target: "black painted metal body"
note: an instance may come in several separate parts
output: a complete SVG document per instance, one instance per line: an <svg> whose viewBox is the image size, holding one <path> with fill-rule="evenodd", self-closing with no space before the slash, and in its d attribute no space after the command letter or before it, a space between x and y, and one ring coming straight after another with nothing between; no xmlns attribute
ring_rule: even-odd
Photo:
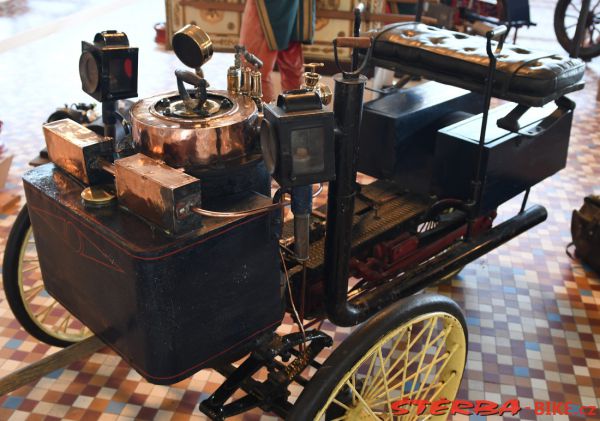
<svg viewBox="0 0 600 421"><path fill-rule="evenodd" d="M172 384L189 376L201 369L236 360L255 347L253 340L261 334L276 329L283 316L278 242L271 212L244 218L207 218L203 227L183 237L169 237L136 216L116 206L101 208L84 208L80 196L83 186L51 163L29 171L23 179L44 282L48 292L117 352L146 379L156 384ZM254 195L246 200L251 208L271 203L268 197Z"/></svg>
<svg viewBox="0 0 600 421"><path fill-rule="evenodd" d="M458 88L445 85L435 82L429 82L418 86L402 90L369 102L364 105L363 118L360 133L360 148L358 170L363 173L376 178L394 180L400 186L418 194L428 195L432 194L432 178L434 171L434 160L437 130L481 112L483 101L481 95Z"/></svg>
<svg viewBox="0 0 600 421"><path fill-rule="evenodd" d="M350 315L359 317L355 309L347 306L347 298L349 271L349 263L351 255L351 238L356 190L357 163L364 90L367 78L361 75L357 77L346 77L340 73L334 76L335 83L334 100L334 115L336 126L335 151L336 177L329 184L327 207L327 224L325 246L325 280L326 306L329 319L336 323Z"/></svg>
<svg viewBox="0 0 600 421"><path fill-rule="evenodd" d="M555 113L559 116L550 127L543 131L530 130L534 135L522 134L510 132L497 126L497 121L508 113L513 105L509 104L491 110L483 144L480 180L481 180L477 209L477 214L484 214L493 210L505 202L566 167L571 126L573 115L572 110L567 110L563 113ZM435 186L433 190L439 197L450 197L455 199L468 200L471 196L470 181L476 179L477 163L479 152L479 137L477 132L482 124L482 114L439 130L437 137L433 173ZM535 128L550 114L550 110L538 108L532 110L523 118L522 133Z"/></svg>
<svg viewBox="0 0 600 421"><path fill-rule="evenodd" d="M351 300L347 298L351 252L354 200L356 193L356 181L359 146L358 129L360 129L364 80L348 78L336 75L334 111L338 131L336 137L336 179L330 183L327 212L327 229L325 245L325 296L327 315L332 322L341 326L350 326L359 324L399 298L424 288L431 283L469 263L520 234L545 220L547 215L546 211L543 207L535 206L517 215L500 225L477 237L460 241L427 262L376 288ZM462 165L477 173L479 145L478 139L475 144L475 158L465 163L461 159ZM473 176L463 181L468 193L472 186ZM455 160L453 166L459 165ZM477 136L478 130L473 133Z"/></svg>

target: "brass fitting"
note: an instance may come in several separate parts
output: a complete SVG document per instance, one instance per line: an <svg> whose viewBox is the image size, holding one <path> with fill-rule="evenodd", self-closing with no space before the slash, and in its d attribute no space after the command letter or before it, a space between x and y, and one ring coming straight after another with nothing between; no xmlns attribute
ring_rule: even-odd
<svg viewBox="0 0 600 421"><path fill-rule="evenodd" d="M245 94L246 95L250 95L252 90L252 69L248 67L244 67L241 72L241 90L240 88L241 93Z"/></svg>
<svg viewBox="0 0 600 421"><path fill-rule="evenodd" d="M321 76L316 71L316 67L323 67L325 63L309 63L304 65L308 71L303 74L304 82L301 86L302 89L307 89L317 93L321 99L322 104L326 106L326 105L330 104L333 96L330 88L326 85L320 82Z"/></svg>
<svg viewBox="0 0 600 421"><path fill-rule="evenodd" d="M227 75L227 89L229 93L236 94L240 92L241 86L241 69L234 66L230 66L228 70Z"/></svg>
<svg viewBox="0 0 600 421"><path fill-rule="evenodd" d="M251 89L250 96L255 99L259 99L262 98L262 76L260 72L256 70L251 72Z"/></svg>

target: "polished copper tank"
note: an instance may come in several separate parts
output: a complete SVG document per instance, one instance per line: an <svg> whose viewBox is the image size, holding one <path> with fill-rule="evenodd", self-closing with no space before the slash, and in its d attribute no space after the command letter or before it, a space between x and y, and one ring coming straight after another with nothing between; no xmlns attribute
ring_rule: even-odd
<svg viewBox="0 0 600 421"><path fill-rule="evenodd" d="M205 117L186 111L177 92L169 93L141 100L134 105L131 111L133 140L140 152L160 160L173 167L195 172L234 166L243 161L249 155L256 152L256 136L258 128L258 111L255 102L246 96L231 94L225 91L209 91Z"/></svg>

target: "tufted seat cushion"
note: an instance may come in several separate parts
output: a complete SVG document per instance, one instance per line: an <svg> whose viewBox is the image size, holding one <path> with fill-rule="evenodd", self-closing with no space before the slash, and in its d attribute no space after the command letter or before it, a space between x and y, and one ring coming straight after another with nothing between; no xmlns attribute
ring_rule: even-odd
<svg viewBox="0 0 600 421"><path fill-rule="evenodd" d="M372 63L379 66L396 69L411 74L418 74L437 81L477 91L482 91L487 74L489 59L486 52L486 38L474 36L430 26L420 23L410 22L390 25L375 32ZM497 70L495 76L494 96L500 98L534 106L540 106L565 94L582 88L585 66L581 60L566 58L556 54L540 53L513 45L506 44L498 55Z"/></svg>

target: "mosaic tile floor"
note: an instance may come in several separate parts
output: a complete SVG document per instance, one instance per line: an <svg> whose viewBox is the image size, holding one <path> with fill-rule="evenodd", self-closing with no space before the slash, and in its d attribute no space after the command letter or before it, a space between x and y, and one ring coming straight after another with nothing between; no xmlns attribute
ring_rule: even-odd
<svg viewBox="0 0 600 421"><path fill-rule="evenodd" d="M535 188L530 199L549 208L548 221L465 268L452 283L432 289L452 297L466 312L471 343L467 367L459 398L503 401L518 397L524 407L535 401L570 401L578 405L600 405L600 279L584 265L567 257L564 250L570 240L569 223L572 209L579 207L583 197L592 192L600 193L600 104L595 101L600 72L598 62L588 66L586 89L571 96L577 102L568 168ZM16 155L8 185L12 191L20 192L20 176L43 143L40 124L55 107L67 102L88 101L78 86L77 67L80 40L92 38L97 29L115 28L126 31L134 44L140 47L140 96L173 88L172 72L177 65L176 59L153 44L152 23L162 20L162 2L143 0L29 44L0 54L0 118L5 124L1 138ZM197 410L198 399L208 396L220 383L222 377L211 371L204 371L172 387L154 386L144 381L110 350L103 351L49 375L0 399L0 420L96 420L168 420L205 419ZM58 350L40 343L25 333L12 316L2 291L0 295L0 377ZM523 45L533 45L537 48L556 49L551 31L553 0L536 0L532 5L532 16L540 25L519 34ZM232 59L229 55L217 54L205 70L215 88L225 87L224 69ZM0 215L0 250L4 249L5 241L18 209ZM325 324L324 329L339 343L350 331ZM277 418L254 411L235 420L272 420ZM502 215L509 215L518 209L519 201L513 201L500 209ZM550 419L525 410L518 415L517 419ZM289 332L293 327L288 322L281 327L281 333ZM557 420L570 418L557 416Z"/></svg>

